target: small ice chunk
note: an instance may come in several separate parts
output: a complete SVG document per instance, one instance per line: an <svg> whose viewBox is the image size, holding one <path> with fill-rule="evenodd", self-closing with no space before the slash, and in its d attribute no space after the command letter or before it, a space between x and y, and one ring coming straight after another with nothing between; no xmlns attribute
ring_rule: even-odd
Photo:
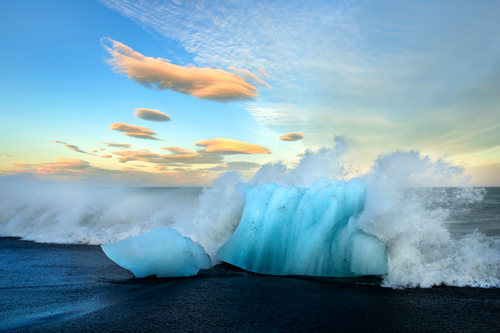
<svg viewBox="0 0 500 333"><path fill-rule="evenodd" d="M153 275L160 277L180 277L196 275L200 269L209 269L211 266L211 259L205 251L203 247L193 241L188 237L184 237L177 231L173 229L165 227L160 227L143 234L112 243L102 244L101 247L106 255L117 264L131 271L137 278L141 278Z"/></svg>

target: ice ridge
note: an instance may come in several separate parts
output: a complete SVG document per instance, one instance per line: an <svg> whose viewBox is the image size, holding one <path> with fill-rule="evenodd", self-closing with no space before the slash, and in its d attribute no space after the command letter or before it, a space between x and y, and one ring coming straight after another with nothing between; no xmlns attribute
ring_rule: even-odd
<svg viewBox="0 0 500 333"><path fill-rule="evenodd" d="M359 179L353 179L348 182L323 178L309 188L285 187L272 183L266 183L256 186L245 184L240 186L240 191L245 199L243 214L239 225L234 233L218 252L217 256L219 260L253 272L276 275L299 275L344 277L364 275L378 275L387 273L387 256L385 244L375 237L366 233L358 228L357 220L364 208L365 192L365 183Z"/></svg>

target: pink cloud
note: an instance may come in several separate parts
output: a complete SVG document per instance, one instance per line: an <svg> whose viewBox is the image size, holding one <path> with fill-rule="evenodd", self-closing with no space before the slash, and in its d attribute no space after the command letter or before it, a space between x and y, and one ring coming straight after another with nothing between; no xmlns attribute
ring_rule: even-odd
<svg viewBox="0 0 500 333"><path fill-rule="evenodd" d="M27 172L40 175L47 175L59 173L65 173L69 172L82 171L91 168L90 164L87 162L82 160L76 159L60 158L56 158L55 162L31 164L15 163L11 165L17 168L22 168L15 171L20 172Z"/></svg>
<svg viewBox="0 0 500 333"><path fill-rule="evenodd" d="M163 149L173 153L164 155L153 153L147 150L133 151L129 150L117 151L112 152L112 153L121 157L118 157L119 162L124 163L131 161L139 161L165 165L196 164L220 164L222 161L222 157L214 154L201 154L198 152L176 147L164 147Z"/></svg>
<svg viewBox="0 0 500 333"><path fill-rule="evenodd" d="M223 155L240 154L268 154L273 153L268 149L257 145L231 139L215 138L216 139L200 141L193 144L200 146L206 147L206 149L199 152L207 153L215 153Z"/></svg>

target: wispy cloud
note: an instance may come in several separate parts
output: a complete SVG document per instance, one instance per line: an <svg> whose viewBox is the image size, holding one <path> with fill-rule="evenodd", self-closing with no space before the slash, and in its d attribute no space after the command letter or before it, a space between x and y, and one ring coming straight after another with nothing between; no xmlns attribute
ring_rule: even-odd
<svg viewBox="0 0 500 333"><path fill-rule="evenodd" d="M162 112L158 110L154 110L145 108L139 108L135 110L135 116L139 118L152 121L163 122L167 122L171 120L171 117Z"/></svg>
<svg viewBox="0 0 500 333"><path fill-rule="evenodd" d="M210 172L204 169L177 168L168 170L166 166L157 165L157 172L149 172L126 167L119 170L104 169L92 166L88 162L78 159L56 158L55 162L29 163L16 163L12 164L14 168L0 171L1 176L17 174L32 174L41 177L59 177L65 179L85 179L89 181L98 181L100 185L104 182L112 184L115 182L135 182L144 186L148 186L162 184L166 186L184 186L186 185L209 186L211 177ZM189 168L189 165L179 164ZM143 167L138 165L134 165L134 167Z"/></svg>
<svg viewBox="0 0 500 333"><path fill-rule="evenodd" d="M109 147L114 147L125 148L129 148L133 145L129 144L120 143L104 142L99 142L102 143Z"/></svg>
<svg viewBox="0 0 500 333"><path fill-rule="evenodd" d="M92 168L88 162L78 159L56 158L55 162L41 163L35 164L13 163L13 166L20 169L15 169L15 171L19 172L34 173L32 174L47 175L61 173L69 173L80 172L87 169ZM6 171L12 171L11 169Z"/></svg>
<svg viewBox="0 0 500 333"><path fill-rule="evenodd" d="M258 85L261 85L269 89L272 87L266 82L261 79L256 75L250 71L245 69L241 69L231 66L228 68L243 77L248 81L253 82Z"/></svg>
<svg viewBox="0 0 500 333"><path fill-rule="evenodd" d="M260 124L266 126L281 126L285 127L302 125L308 122L306 112L302 109L293 104L285 103L247 103L245 106L247 110L255 119Z"/></svg>
<svg viewBox="0 0 500 333"><path fill-rule="evenodd" d="M142 139L154 140L161 141L170 141L172 140L167 140L161 139L149 134L145 133L124 133L124 135L135 138Z"/></svg>
<svg viewBox="0 0 500 333"><path fill-rule="evenodd" d="M296 132L293 132L286 134L279 137L280 140L287 141L296 141L304 139L305 136L303 134Z"/></svg>
<svg viewBox="0 0 500 333"><path fill-rule="evenodd" d="M151 152L145 149L133 151L132 150L114 151L113 154L119 156L118 158L119 162L124 163L131 161L139 161L152 163L166 165L193 164L220 164L222 161L222 157L214 154L203 154L185 149L176 147L164 147L163 149L173 153L163 155Z"/></svg>
<svg viewBox="0 0 500 333"><path fill-rule="evenodd" d="M62 144L68 149L72 151L78 152L79 153L88 154L88 153L82 150L78 147L74 145L69 144L61 141L55 140L51 140L56 143Z"/></svg>
<svg viewBox="0 0 500 333"><path fill-rule="evenodd" d="M114 130L122 132L133 133L158 134L155 132L145 127L133 125L131 125L123 123L114 123L109 126L109 130Z"/></svg>
<svg viewBox="0 0 500 333"><path fill-rule="evenodd" d="M220 69L203 68L195 67L186 67L172 64L167 59L147 57L135 51L129 47L119 42L107 38L106 41L111 43L111 48L103 44L108 53L113 57L110 62L116 72L123 73L133 80L148 88L162 90L167 89L191 95L198 98L217 101L231 101L249 99L257 97L257 88L240 76Z"/></svg>
<svg viewBox="0 0 500 333"><path fill-rule="evenodd" d="M123 123L114 123L108 127L109 129L118 131L125 132L124 135L131 137L142 139L157 140L164 141L168 141L166 140L157 138L153 135L159 134L145 127L141 126L131 125Z"/></svg>
<svg viewBox="0 0 500 333"><path fill-rule="evenodd" d="M14 156L8 153L0 153L0 156L3 156L1 155L8 157L12 157Z"/></svg>
<svg viewBox="0 0 500 333"><path fill-rule="evenodd" d="M112 155L107 154L105 155L101 155L102 158L112 158Z"/></svg>
<svg viewBox="0 0 500 333"><path fill-rule="evenodd" d="M198 146L206 147L206 149L199 151L205 153L214 153L222 155L243 154L268 154L272 153L270 150L261 146L244 142L231 139L215 138L216 139L206 140L193 143Z"/></svg>
<svg viewBox="0 0 500 333"><path fill-rule="evenodd" d="M496 14L500 9L499 1L486 1L480 7L468 2L441 1L423 4L419 1L404 1L395 6L393 2L355 1L291 1L279 0L270 2L197 0L192 2L152 0L100 0L105 5L134 20L149 31L177 41L191 56L179 59L214 68L246 68L274 86L255 102L244 103L247 110L267 132L303 131L297 124L307 127L308 138L316 144L324 144L333 133L346 134L370 145L364 150L378 154L387 150L413 148L447 154L447 142L460 145L451 153L462 154L496 145L498 138L493 131L485 136L483 129L499 122L498 103L498 71L500 23ZM381 123L365 125L367 117L399 125L389 130ZM447 137L443 148L436 148L441 137ZM271 75L272 80L268 80L262 68ZM463 95L469 103L463 103Z"/></svg>
<svg viewBox="0 0 500 333"><path fill-rule="evenodd" d="M263 66L262 66L258 68L258 72L261 76L265 78L269 78L269 74L268 74Z"/></svg>
<svg viewBox="0 0 500 333"><path fill-rule="evenodd" d="M206 169L206 170L213 171L222 171L241 170L253 170L259 168L261 165L257 163L249 162L229 162L227 163L221 164L215 167Z"/></svg>

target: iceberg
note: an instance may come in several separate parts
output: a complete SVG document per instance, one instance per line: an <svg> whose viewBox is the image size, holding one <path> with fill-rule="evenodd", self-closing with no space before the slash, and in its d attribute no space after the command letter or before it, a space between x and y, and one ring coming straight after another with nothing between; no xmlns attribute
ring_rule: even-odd
<svg viewBox="0 0 500 333"><path fill-rule="evenodd" d="M129 270L138 278L154 275L158 277L182 277L196 275L200 269L209 269L211 266L211 259L205 251L203 247L193 241L188 237L184 237L177 231L173 229L165 227L160 227L143 234L112 243L102 244L101 248L108 257L120 266Z"/></svg>
<svg viewBox="0 0 500 333"><path fill-rule="evenodd" d="M233 234L217 253L217 258L222 261L249 271L265 274L278 275L299 275L341 277L348 277L364 275L379 275L387 273L387 256L385 244L374 236L368 234L358 228L357 220L364 208L365 192L365 183L359 179L353 179L348 182L323 178L309 188L285 187L272 183L265 183L254 187L248 184L241 185L239 189L245 200L243 213L240 223Z"/></svg>

